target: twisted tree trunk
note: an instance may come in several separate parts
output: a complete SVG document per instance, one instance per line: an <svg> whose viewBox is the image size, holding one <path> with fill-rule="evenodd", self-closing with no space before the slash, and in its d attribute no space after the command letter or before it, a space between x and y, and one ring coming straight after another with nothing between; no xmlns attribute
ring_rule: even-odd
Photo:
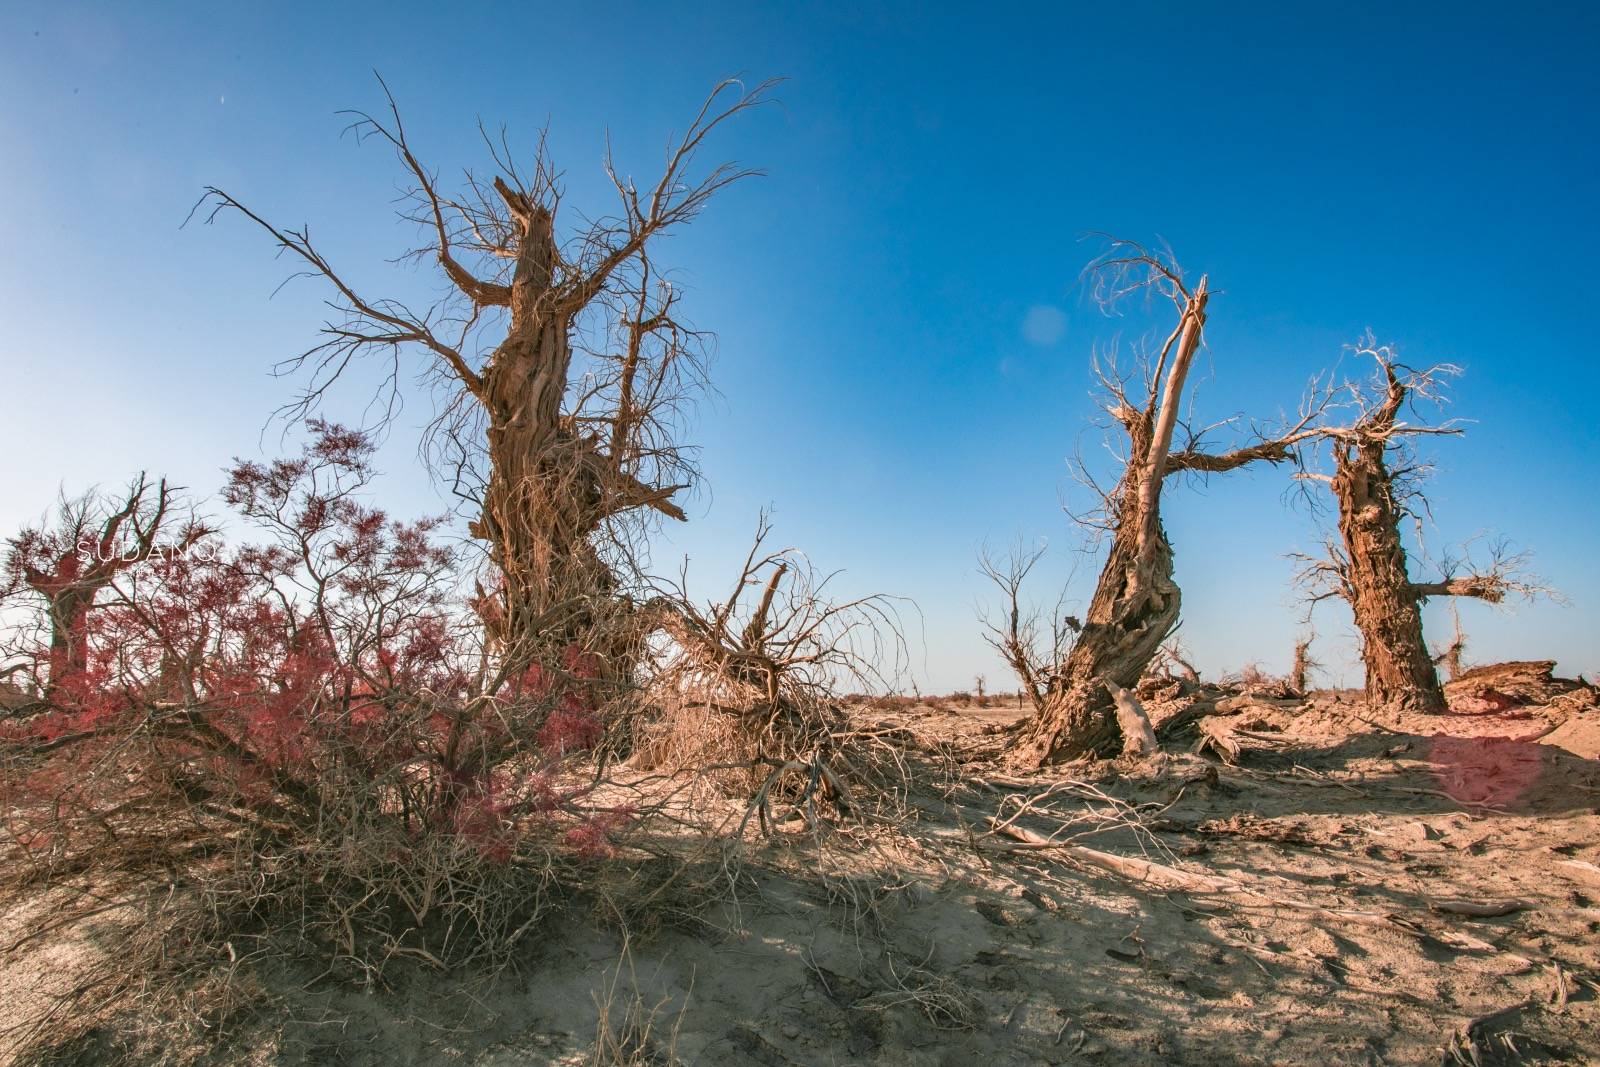
<svg viewBox="0 0 1600 1067"><path fill-rule="evenodd" d="M496 152L502 173L486 184L468 172L464 196L446 197L435 186L435 175L414 156L392 96L387 119L359 114L355 130L389 143L415 183L401 217L431 229L430 243L411 255L432 254L451 284L451 291L425 312L361 296L314 246L306 229L279 229L215 186L206 191L212 214L236 209L336 290L331 304L345 317L324 327L325 340L289 362L310 369L312 381L294 410L305 416L357 356L409 347L427 354L431 371L458 383L464 394L443 422L473 470L478 443L462 432L480 412L486 430L487 478L471 533L486 543L497 583L477 600L490 645L513 673L556 652L608 658L622 677L641 641L630 620L618 625L601 621L634 614L600 545L607 523L643 507L682 521L686 516L671 498L688 483L645 485L689 470L666 425L694 376L676 368L680 359L691 362L695 334L673 318L674 291L653 273L648 250L657 237L692 220L718 191L757 172L724 163L696 181L686 173L714 128L762 101L771 81L750 89L734 79L719 82L670 153L661 180L643 190L606 164L622 213L593 220L568 243L556 240L557 172L541 145L530 168L521 173ZM621 352L586 352L601 368L572 389L573 329L584 315L593 313L626 338ZM505 336L481 367L474 344L487 309L503 309L509 318ZM611 542L626 556L625 536ZM463 298L472 305L466 316L456 302ZM501 268L514 262L509 281Z"/></svg>
<svg viewBox="0 0 1600 1067"><path fill-rule="evenodd" d="M537 622L556 607L557 598L579 597L586 583L574 563L588 530L580 499L586 497L575 442L563 441L559 420L571 359L567 315L552 287L556 251L551 214L502 188L521 231L516 266L508 300L511 318L507 334L481 375L490 471L480 516L470 532L489 542L491 558L503 578L502 601L491 623L497 639L540 632Z"/></svg>
<svg viewBox="0 0 1600 1067"><path fill-rule="evenodd" d="M1135 523L1125 520L1119 526L1079 635L1062 669L1052 681L1041 713L1027 723L1011 747L1012 757L1022 764L1039 765L1094 755L1116 755L1123 738L1107 683L1131 690L1177 625L1182 595L1173 578L1172 550L1158 518L1142 550L1134 533ZM1137 509L1136 494L1130 494L1130 510Z"/></svg>
<svg viewBox="0 0 1600 1067"><path fill-rule="evenodd" d="M1116 495L1117 507L1111 548L1076 643L1051 683L1042 711L1022 729L1010 748L1010 758L1027 766L1097 755L1114 755L1121 747L1122 735L1109 686L1132 689L1176 626L1182 597L1173 577L1172 551L1159 514L1160 492L1187 375L1203 331L1209 292L1203 276L1186 306L1158 410L1153 402L1143 410L1119 413L1133 445Z"/></svg>
<svg viewBox="0 0 1600 1067"><path fill-rule="evenodd" d="M1326 478L1338 502L1341 544L1327 570L1337 575L1339 591L1349 603L1362 638L1362 652L1366 673L1366 696L1369 703L1431 713L1448 711L1434 660L1423 638L1421 604L1432 596L1470 597L1498 603L1511 591L1536 589L1514 575L1515 559L1500 561L1488 572L1444 576L1437 582L1414 582L1410 576L1399 524L1405 513L1388 460L1390 451L1404 449L1407 438L1433 431L1401 421L1400 416L1411 394L1429 395L1438 376L1454 371L1448 366L1415 373L1397 365L1389 348L1368 347L1365 351L1379 362L1378 385L1360 418L1349 428L1332 431L1334 472ZM1460 634L1458 621L1455 654L1459 657ZM1402 451L1401 467L1413 465Z"/></svg>
<svg viewBox="0 0 1600 1067"><path fill-rule="evenodd" d="M1338 454L1332 484L1339 505L1339 526L1346 562L1344 585L1361 636L1368 702L1430 713L1443 712L1447 707L1433 660L1423 638L1419 589L1410 580L1390 471L1385 461L1386 438L1369 438Z"/></svg>
<svg viewBox="0 0 1600 1067"><path fill-rule="evenodd" d="M610 515L646 503L676 511L667 501L650 501L647 489L619 470L614 459L600 454L594 441L579 436L562 416L572 356L570 330L584 302L559 286L554 275L558 255L550 212L503 185L499 187L521 231L515 272L509 288L510 326L482 373L482 400L487 416L489 475L480 515L470 532L489 542L491 559L504 579L499 601L486 619L491 635L515 664L572 647L603 657L614 670L623 670L624 645L596 629L616 588L615 576L596 551L594 536Z"/></svg>

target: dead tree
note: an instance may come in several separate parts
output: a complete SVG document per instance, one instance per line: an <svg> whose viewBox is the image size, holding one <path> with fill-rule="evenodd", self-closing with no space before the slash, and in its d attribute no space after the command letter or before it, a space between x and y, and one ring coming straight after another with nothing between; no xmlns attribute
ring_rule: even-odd
<svg viewBox="0 0 1600 1067"><path fill-rule="evenodd" d="M1105 408L1126 436L1128 446L1116 487L1102 494L1102 508L1088 520L1112 542L1082 625L1063 660L1033 661L1022 680L1035 696L1036 715L1013 737L1009 752L1014 762L1034 766L1087 756L1113 754L1120 748L1121 734L1111 688L1133 689L1179 621L1180 592L1173 576L1173 553L1159 514L1162 486L1173 475L1226 473L1258 461L1280 463L1293 458L1295 445L1317 434L1311 424L1321 408L1309 400L1296 423L1270 435L1255 431L1252 442L1219 454L1201 449L1202 434L1185 428L1179 447L1173 447L1192 364L1201 345L1211 291L1205 276L1191 288L1169 253L1155 254L1132 242L1118 241L1086 271L1098 303L1109 312L1130 295L1149 294L1169 300L1178 319L1154 358L1145 362L1137 396L1129 396L1130 381L1110 370L1099 373L1109 399Z"/></svg>
<svg viewBox="0 0 1600 1067"><path fill-rule="evenodd" d="M1191 654L1180 639L1174 636L1159 649L1157 657L1152 663L1149 673L1153 676L1167 679L1176 678L1188 683L1197 684L1202 681L1199 672L1192 661Z"/></svg>
<svg viewBox="0 0 1600 1067"><path fill-rule="evenodd" d="M504 136L484 138L496 172L488 179L468 171L459 190L448 194L414 152L391 95L385 116L358 114L352 128L360 139L376 138L394 150L411 185L401 216L419 225L427 239L407 257L434 262L447 285L441 302L421 312L364 294L315 247L307 229L281 230L219 188L206 191L212 214L235 210L262 227L281 249L331 286L336 319L324 328L325 340L283 366L311 379L290 414L305 416L350 365L363 356L388 356L390 388L397 380L401 350L420 353L422 376L442 387L445 400L429 435L434 461L472 511L470 532L485 543L495 576L479 605L492 641L512 662L531 659L533 642L577 643L593 653L590 616L613 597L623 557L650 512L684 520L675 496L692 483L693 467L673 438L674 418L700 373L700 337L677 318L678 293L651 259L658 237L692 220L720 190L758 172L723 163L696 178L694 164L708 137L725 121L761 102L771 82L748 90L731 79L716 86L681 138L671 145L659 180L641 189L606 162L605 170L620 199L620 210L562 234L557 224L562 190L542 137L526 170L515 164ZM585 347L583 338L602 338L598 348Z"/></svg>
<svg viewBox="0 0 1600 1067"><path fill-rule="evenodd" d="M1032 570L1044 555L1044 549L1026 549L1019 542L1003 560L985 552L978 562L983 575L996 585L1004 597L1001 616L997 619L989 617L984 618L985 640L1001 657L1021 683L1020 695L1036 716L1042 715L1048 702L1055 665L1064 661L1081 626L1078 620L1064 611L1064 592L1051 615L1051 626L1046 640L1039 612L1023 604L1023 591Z"/></svg>
<svg viewBox="0 0 1600 1067"><path fill-rule="evenodd" d="M1292 663L1288 680L1291 690L1302 695L1308 692L1310 676L1324 665L1310 655L1310 648L1317 636L1313 629L1297 639L1294 646Z"/></svg>
<svg viewBox="0 0 1600 1067"><path fill-rule="evenodd" d="M1421 583L1412 579L1401 524L1420 521L1426 505L1419 488L1429 469L1417 459L1412 442L1424 435L1459 435L1463 429L1450 421L1434 427L1415 420L1417 401L1439 402L1444 381L1460 371L1448 364L1415 371L1399 363L1391 346L1378 346L1369 338L1355 348L1358 355L1374 360L1377 369L1371 380L1346 385L1354 416L1346 426L1325 428L1332 473L1308 471L1298 477L1328 484L1337 503L1337 539L1329 541L1326 560L1306 560L1300 576L1313 604L1334 596L1348 601L1361 636L1367 701L1372 704L1430 713L1448 710L1434 660L1424 640L1421 607L1430 596L1470 597L1498 604L1511 594L1530 596L1543 590L1521 571L1526 558L1497 547L1487 568L1474 568L1454 559L1444 559L1440 579Z"/></svg>
<svg viewBox="0 0 1600 1067"><path fill-rule="evenodd" d="M1452 603L1453 631L1451 642L1433 658L1436 665L1444 668L1447 681L1455 681L1464 670L1464 658L1467 642L1461 623L1459 612Z"/></svg>
<svg viewBox="0 0 1600 1067"><path fill-rule="evenodd" d="M89 618L99 595L122 572L157 551L157 539L167 521L173 492L164 479L154 488L142 473L121 499L107 500L94 493L61 502L55 526L28 528L9 540L5 567L9 585L23 587L43 599L50 632L43 690L48 698L65 679L83 674L87 667ZM180 551L200 535L192 525L179 542L166 548ZM155 488L154 500L146 495Z"/></svg>

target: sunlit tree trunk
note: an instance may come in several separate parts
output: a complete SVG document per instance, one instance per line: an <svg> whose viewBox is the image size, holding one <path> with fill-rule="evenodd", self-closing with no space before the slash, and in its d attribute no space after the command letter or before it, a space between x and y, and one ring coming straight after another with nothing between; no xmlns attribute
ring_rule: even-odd
<svg viewBox="0 0 1600 1067"><path fill-rule="evenodd" d="M1024 727L1011 746L1011 758L1026 764L1041 764L1091 755L1113 754L1121 745L1121 733L1108 684L1133 689L1177 624L1182 596L1173 578L1172 552L1159 513L1160 491L1187 376L1202 335L1209 293L1205 278L1188 294L1176 346L1157 410L1125 411L1123 421L1133 447L1115 496L1117 511L1112 528L1112 544L1078 637L1052 684L1040 713Z"/></svg>
<svg viewBox="0 0 1600 1067"><path fill-rule="evenodd" d="M1403 520L1425 508L1416 476L1423 467L1409 452L1409 443L1422 435L1461 433L1448 423L1435 428L1403 419L1414 398L1439 399L1442 380L1458 371L1448 364L1418 371L1399 365L1391 348L1368 341L1356 350L1376 361L1378 370L1369 386L1349 386L1358 415L1348 426L1324 429L1333 454L1333 474L1306 473L1301 476L1328 483L1338 506L1338 542L1329 544L1329 560L1310 561L1302 576L1316 591L1315 600L1337 595L1349 602L1361 639L1368 703L1434 714L1448 710L1435 662L1424 640L1421 605L1432 596L1468 597L1497 603L1513 592L1532 597L1547 591L1520 570L1524 557L1497 550L1490 567L1457 575L1458 561L1445 560L1445 575L1437 582L1417 582L1412 578L1401 531ZM1457 659L1462 640L1458 623L1455 646Z"/></svg>
<svg viewBox="0 0 1600 1067"><path fill-rule="evenodd" d="M1339 508L1339 529L1347 562L1345 578L1350 606L1361 634L1367 701L1435 714L1446 709L1445 700L1434 663L1423 638L1420 600L1410 580L1390 474L1384 460L1385 440L1369 440L1339 456L1332 484Z"/></svg>
<svg viewBox="0 0 1600 1067"><path fill-rule="evenodd" d="M360 136L389 143L414 183L401 217L424 228L429 243L411 255L435 259L449 286L438 304L418 313L392 300L364 298L314 247L306 230L278 229L218 188L207 191L215 209L242 212L331 285L344 320L325 327L325 341L288 363L309 369L312 380L296 410L304 415L356 357L405 348L424 354L427 372L458 387L436 426L449 442L459 491L480 505L469 530L485 543L496 576L478 600L490 646L513 672L557 650L620 660L638 641L625 624L614 634L597 625L601 617L628 616L615 563L637 544L618 530L630 516L642 523L647 509L680 520L686 517L672 497L688 486L692 465L672 438L672 421L695 381L697 333L675 320L676 291L651 268L650 252L657 236L693 219L718 191L756 172L723 163L696 180L688 174L705 139L723 121L759 103L771 82L750 89L732 79L717 86L671 151L657 183L643 189L605 162L621 208L584 223L564 241L555 232L560 176L542 146L523 167L513 163L504 144L490 146L499 173L489 182L467 173L463 192L450 197L437 190L435 173L415 157L392 98L387 117L361 116L354 127ZM584 348L585 366L573 370L574 335L601 340ZM478 331L502 322L507 332L492 347Z"/></svg>

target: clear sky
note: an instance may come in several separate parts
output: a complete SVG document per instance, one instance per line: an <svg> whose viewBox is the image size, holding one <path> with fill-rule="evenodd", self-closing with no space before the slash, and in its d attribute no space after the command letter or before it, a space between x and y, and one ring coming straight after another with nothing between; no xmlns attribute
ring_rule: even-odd
<svg viewBox="0 0 1600 1067"><path fill-rule="evenodd" d="M322 292L304 281L272 295L290 269L243 220L179 228L204 185L220 185L282 224L308 223L327 254L375 294L427 295L435 279L386 262L415 236L389 214L399 178L392 155L340 136L339 108L380 106L376 69L399 97L415 147L446 175L487 164L474 130L479 117L527 141L547 120L572 209L605 210L600 159L608 130L625 169L650 177L667 141L722 75L787 76L777 106L743 117L711 149L769 172L729 193L665 248L695 323L719 334L715 397L693 427L709 485L655 555L665 569L686 554L705 591L721 588L762 507L774 509L777 536L841 575L841 590L905 595L915 680L925 688L1011 687L979 638L977 552L1020 536L1051 545L1038 594L1047 603L1074 568L1083 598L1099 561L1078 562L1066 457L1093 439L1088 351L1118 331L1075 288L1089 229L1170 242L1188 269L1209 271L1214 287L1200 414L1274 414L1367 327L1416 363L1461 363L1454 414L1476 421L1466 438L1437 445L1434 547L1494 531L1511 537L1572 603L1463 610L1476 659L1558 657L1565 671L1600 671L1595 335L1600 10L1586 5L1009 5L509 4L24 4L0 1L0 368L9 387L0 463L0 528L39 516L59 488L119 483L141 468L214 492L228 457L278 451L266 418L295 388L267 370L314 339ZM1318 542L1316 518L1284 503L1284 475L1269 469L1170 492L1164 506L1185 597L1184 639L1207 671L1286 663L1298 624L1286 554ZM412 450L430 404L413 397L384 452L386 498L401 515L442 509ZM1348 613L1321 616L1322 657L1355 683ZM327 414L359 421L353 395Z"/></svg>

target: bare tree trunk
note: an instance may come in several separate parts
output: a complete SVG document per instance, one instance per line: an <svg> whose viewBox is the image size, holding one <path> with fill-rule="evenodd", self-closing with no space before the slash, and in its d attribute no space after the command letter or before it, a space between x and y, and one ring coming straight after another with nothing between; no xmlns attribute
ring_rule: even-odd
<svg viewBox="0 0 1600 1067"><path fill-rule="evenodd" d="M557 256L550 212L504 187L500 189L521 232L509 299L511 321L506 335L482 373L481 394L487 417L488 480L479 517L470 532L489 542L491 558L504 580L500 601L486 618L497 641L544 633L563 602L578 604L600 576L582 573L589 555L583 551L592 528L586 502L598 494L585 482L579 442L563 436L560 415L571 359L568 313L553 290L553 272ZM534 650L523 648L511 653L526 660Z"/></svg>
<svg viewBox="0 0 1600 1067"><path fill-rule="evenodd" d="M1011 759L1033 765L1118 752L1122 733L1107 684L1132 689L1178 624L1181 594L1173 578L1172 552L1159 516L1160 490L1187 375L1203 331L1209 289L1204 276L1188 299L1158 411L1127 412L1125 424L1134 447L1117 492L1119 512L1113 528L1112 546L1079 635L1061 671L1053 681L1041 712L1026 725L1010 747Z"/></svg>
<svg viewBox="0 0 1600 1067"><path fill-rule="evenodd" d="M606 172L621 199L621 212L591 221L570 241L557 240L554 217L561 198L557 173L541 142L530 167L520 170L491 145L500 173L488 182L468 173L461 196L441 195L433 172L414 156L392 96L386 117L359 115L355 130L390 144L414 182L400 216L431 231L429 242L410 256L435 256L451 287L426 311L361 296L314 247L306 229L280 230L218 188L207 189L212 214L235 209L266 230L281 247L331 284L343 319L324 328L325 340L287 364L308 369L312 380L292 412L308 416L331 383L359 356L406 347L425 353L430 372L460 387L433 427L460 455L457 468L476 476L479 447L486 451L488 473L470 533L486 542L499 584L478 599L488 639L513 671L555 652L578 650L621 664L640 639L630 625L600 626L601 617L634 612L597 534L648 508L681 521L686 517L672 499L693 468L670 434L678 405L695 383L697 335L674 317L675 291L651 269L650 251L657 238L693 219L718 190L758 172L723 163L696 181L687 174L709 134L725 120L758 104L773 82L750 88L730 79L717 85L670 153L661 180L642 189L606 161ZM587 314L602 324L608 341L573 370L573 332ZM502 321L492 308L510 315L504 337L481 364L482 332ZM480 414L488 439L481 445L473 436ZM621 536L610 543L625 557L630 550Z"/></svg>
<svg viewBox="0 0 1600 1067"><path fill-rule="evenodd" d="M1298 639L1294 645L1292 662L1289 679L1290 688L1295 692L1303 695L1308 692L1309 680L1312 670L1318 666L1312 658L1309 650L1316 634L1312 633Z"/></svg>
<svg viewBox="0 0 1600 1067"><path fill-rule="evenodd" d="M1447 560L1439 580L1421 583L1412 579L1400 530L1401 519L1427 507L1416 477L1422 466L1408 443L1420 435L1456 435L1462 431L1449 423L1435 427L1400 420L1411 399L1439 399L1442 380L1459 372L1448 363L1418 371L1399 364L1392 346L1378 346L1369 336L1356 350L1375 361L1378 368L1370 384L1350 387L1358 417L1348 426L1321 431L1332 444L1333 474L1305 473L1301 476L1329 483L1338 503L1339 544L1329 543L1329 560L1309 562L1300 579L1314 591L1313 601L1339 595L1349 603L1362 638L1368 703L1432 713L1448 710L1434 660L1423 638L1421 604L1431 596L1467 597L1500 604L1511 593L1531 597L1549 591L1520 569L1526 557L1497 548L1491 566L1459 573L1460 561ZM1463 641L1458 617L1454 642L1441 658L1453 673L1458 670Z"/></svg>
<svg viewBox="0 0 1600 1067"><path fill-rule="evenodd" d="M1093 755L1114 755L1121 748L1122 736L1107 683L1123 688L1133 688L1177 625L1182 594L1173 579L1171 550L1160 524L1142 554L1127 523L1116 533L1109 558L1092 599L1082 629L1059 676L1054 681L1039 715L1028 723L1011 747L1012 757L1022 763L1039 765Z"/></svg>
<svg viewBox="0 0 1600 1067"><path fill-rule="evenodd" d="M553 273L558 254L550 211L502 184L499 189L521 231L509 297L511 324L482 374L482 401L486 410L489 475L480 515L470 532L489 542L491 559L504 580L502 599L485 618L491 635L515 664L574 645L607 661L608 673L626 670L627 634L596 629L602 614L614 609L615 576L596 550L594 535L611 515L649 505L681 519L682 513L668 499L679 485L652 491L621 470L619 457L601 455L594 440L578 435L563 417L562 402L568 391L573 320L583 305L561 290Z"/></svg>
<svg viewBox="0 0 1600 1067"><path fill-rule="evenodd" d="M557 257L550 213L513 195L506 197L522 230L510 299L511 321L506 338L496 350L482 375L490 475L473 535L489 541L491 556L504 581L503 598L493 626L499 639L541 632L536 622L555 608L557 598L580 598L585 582L571 571L588 532L580 501L589 494L581 484L576 441L562 441L560 418L571 358L566 309L559 306L552 291L552 272Z"/></svg>
<svg viewBox="0 0 1600 1067"><path fill-rule="evenodd" d="M1339 528L1347 563L1344 577L1347 595L1362 641L1368 702L1430 713L1444 712L1447 706L1432 658L1423 638L1420 598L1409 576L1390 471L1385 461L1386 439L1369 439L1339 455L1331 484L1339 505Z"/></svg>

